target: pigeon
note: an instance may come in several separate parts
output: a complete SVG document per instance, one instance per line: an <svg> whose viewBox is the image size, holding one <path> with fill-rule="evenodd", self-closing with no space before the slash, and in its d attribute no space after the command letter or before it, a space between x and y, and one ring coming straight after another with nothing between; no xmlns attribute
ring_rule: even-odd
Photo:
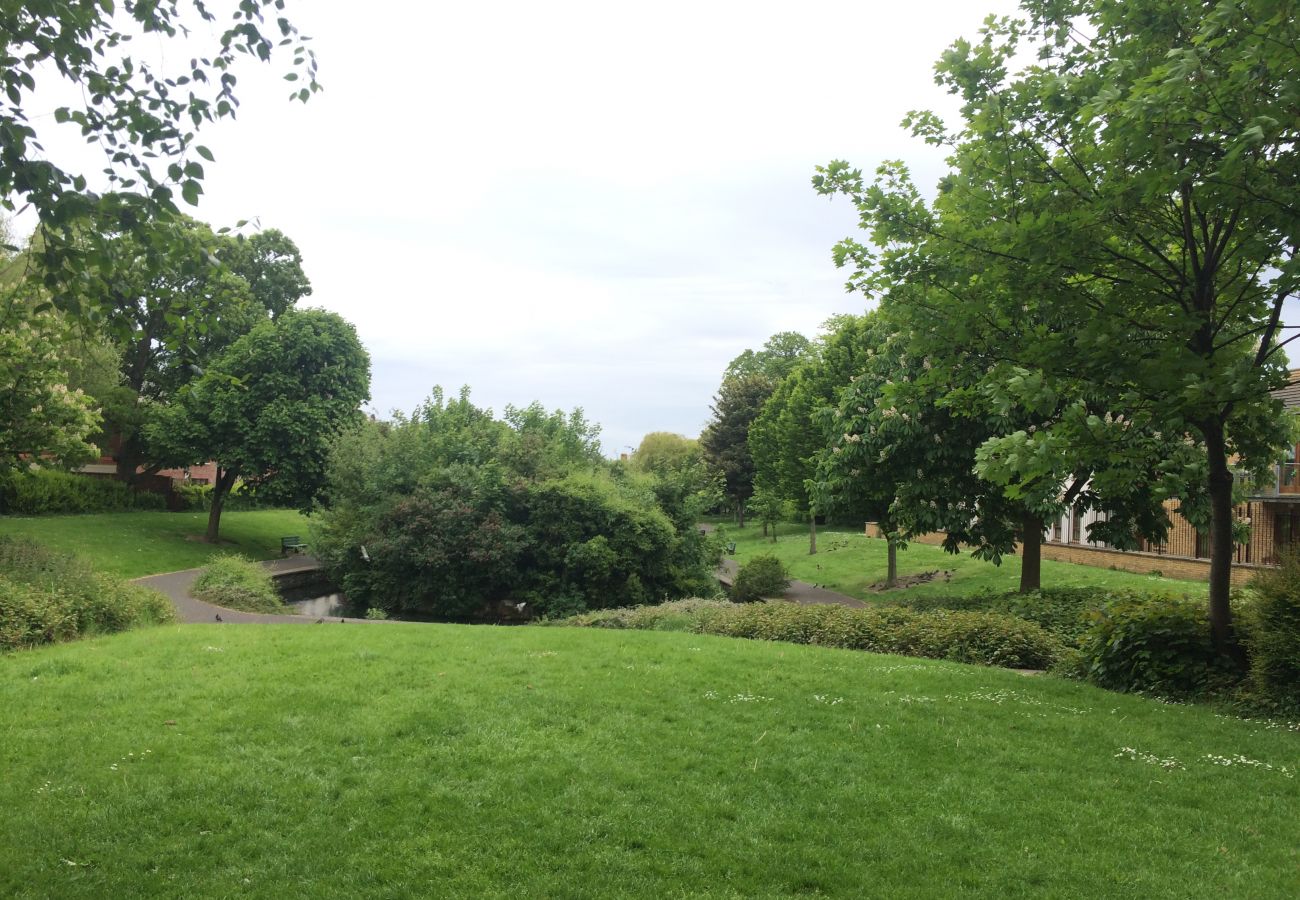
<svg viewBox="0 0 1300 900"><path fill-rule="evenodd" d="M339 621L341 625L342 624L345 623L345 619L341 617Z"/></svg>
<svg viewBox="0 0 1300 900"><path fill-rule="evenodd" d="M218 622L222 622L223 620L219 613L215 615L215 620Z"/></svg>
<svg viewBox="0 0 1300 900"><path fill-rule="evenodd" d="M322 619L324 618L319 618L316 620L316 624L322 624L324 620Z"/></svg>

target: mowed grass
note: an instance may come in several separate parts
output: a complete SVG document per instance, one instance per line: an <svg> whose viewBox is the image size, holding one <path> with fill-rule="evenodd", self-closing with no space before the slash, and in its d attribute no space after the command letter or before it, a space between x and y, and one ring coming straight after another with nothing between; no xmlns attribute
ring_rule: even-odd
<svg viewBox="0 0 1300 900"><path fill-rule="evenodd" d="M280 537L294 535L307 539L308 519L294 510L227 511L222 515L219 546L201 542L207 523L207 512L136 512L30 517L0 516L0 533L27 537L49 548L78 555L100 571L127 578L200 567L214 554L233 551L252 559L269 559L280 555Z"/></svg>
<svg viewBox="0 0 1300 900"><path fill-rule="evenodd" d="M968 595L984 591L1002 592L1018 590L1021 567L1020 556L1003 557L1000 566L973 558L968 551L950 555L940 547L912 542L897 558L900 577L938 570L952 572L950 581L941 576L932 582L889 591L876 591L875 586L884 581L887 567L887 546L885 540L867 538L860 530L819 529L817 554L809 556L807 525L780 524L775 543L762 535L762 527L749 524L742 530L722 523L727 539L737 542L735 557L741 563L759 553L773 553L785 563L793 578L815 584L864 600L904 600L908 598ZM1041 577L1043 588L1094 586L1119 589L1158 590L1201 597L1207 593L1207 584L1047 560L1043 560Z"/></svg>
<svg viewBox="0 0 1300 900"><path fill-rule="evenodd" d="M1246 722L1046 678L939 662L691 634L384 624L313 626L171 626L0 657L0 895L15 897L760 897L814 894L848 897L1278 897L1292 895L1300 873L1295 827L1300 801L1300 736L1293 726Z"/></svg>

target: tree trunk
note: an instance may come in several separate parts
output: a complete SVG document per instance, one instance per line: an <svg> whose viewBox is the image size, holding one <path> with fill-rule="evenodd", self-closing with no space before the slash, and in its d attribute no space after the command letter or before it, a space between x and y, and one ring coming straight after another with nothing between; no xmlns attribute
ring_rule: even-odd
<svg viewBox="0 0 1300 900"><path fill-rule="evenodd" d="M1022 566L1019 590L1022 594L1039 590L1041 586L1041 549L1043 533L1043 522L1041 517L1031 512L1024 512L1022 516L1021 529Z"/></svg>
<svg viewBox="0 0 1300 900"><path fill-rule="evenodd" d="M763 523L763 536L766 537L769 535L769 524L766 520Z"/></svg>
<svg viewBox="0 0 1300 900"><path fill-rule="evenodd" d="M1230 602L1231 578L1234 545L1232 496L1233 476L1227 461L1226 442L1222 423L1214 422L1204 429L1208 462L1208 488L1211 515L1210 531L1209 616L1213 644L1217 650L1240 662L1244 662L1244 653L1236 639Z"/></svg>
<svg viewBox="0 0 1300 900"><path fill-rule="evenodd" d="M219 537L219 525L224 502L230 491L237 477L237 471L218 468L217 477L213 490L205 541L214 544L218 543Z"/></svg>
<svg viewBox="0 0 1300 900"><path fill-rule="evenodd" d="M745 528L745 507L743 502L737 502L737 528Z"/></svg>
<svg viewBox="0 0 1300 900"><path fill-rule="evenodd" d="M897 586L897 573L898 569L897 552L897 546L893 538L887 536L887 573L885 583L885 589L891 589Z"/></svg>
<svg viewBox="0 0 1300 900"><path fill-rule="evenodd" d="M810 513L809 522L809 555L815 555L817 551L817 537L815 515Z"/></svg>

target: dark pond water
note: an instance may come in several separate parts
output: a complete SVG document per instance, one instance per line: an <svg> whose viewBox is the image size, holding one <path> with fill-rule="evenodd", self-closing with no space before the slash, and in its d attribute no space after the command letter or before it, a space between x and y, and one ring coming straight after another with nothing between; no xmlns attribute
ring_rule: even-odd
<svg viewBox="0 0 1300 900"><path fill-rule="evenodd" d="M283 599L294 608L295 614L317 618L351 616L357 614L348 603L347 598L318 571L309 571L285 574L276 578L276 586Z"/></svg>

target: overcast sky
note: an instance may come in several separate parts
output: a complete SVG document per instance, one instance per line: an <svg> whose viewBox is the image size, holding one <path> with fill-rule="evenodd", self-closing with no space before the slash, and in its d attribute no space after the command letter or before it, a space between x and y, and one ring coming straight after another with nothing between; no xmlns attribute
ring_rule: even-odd
<svg viewBox="0 0 1300 900"><path fill-rule="evenodd" d="M842 157L869 171L886 158L905 158L926 189L938 178L942 159L898 126L910 108L954 109L954 102L933 81L932 63L954 38L974 36L985 14L1013 10L1010 0L919 0L897 4L861 2L745 3L667 0L642 6L614 3L369 3L289 0L287 15L313 38L325 90L306 104L288 104L282 66L242 69L240 118L204 135L216 155L196 217L220 227L248 217L284 231L300 245L315 292L308 302L337 311L355 323L373 359L373 410L411 410L439 383L451 393L468 383L477 404L497 409L538 400L550 409L580 406L602 427L605 453L616 456L656 429L698 435L727 361L782 329L813 335L828 315L865 309L864 297L848 294L829 254L834 243L857 227L851 206L817 197L809 185L815 166Z"/></svg>

